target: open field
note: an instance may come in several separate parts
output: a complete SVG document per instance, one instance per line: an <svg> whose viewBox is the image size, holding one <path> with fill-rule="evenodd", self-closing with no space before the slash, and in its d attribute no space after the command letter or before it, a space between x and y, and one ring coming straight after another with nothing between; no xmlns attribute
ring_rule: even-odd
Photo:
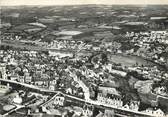
<svg viewBox="0 0 168 117"><path fill-rule="evenodd" d="M16 42L15 43L13 42L14 43L10 42L12 43L2 42L0 45L9 46L11 46L15 48L25 49L30 50L38 50L36 51L41 50L46 50L43 48L38 46L34 46L28 45L22 43Z"/></svg>
<svg viewBox="0 0 168 117"><path fill-rule="evenodd" d="M131 66L136 64L141 65L145 65L143 66L149 65L147 66L152 66L156 65L156 64L142 58L137 56L133 56L125 55L115 54L117 55L109 55L109 60L112 62L119 64L120 63L125 66Z"/></svg>

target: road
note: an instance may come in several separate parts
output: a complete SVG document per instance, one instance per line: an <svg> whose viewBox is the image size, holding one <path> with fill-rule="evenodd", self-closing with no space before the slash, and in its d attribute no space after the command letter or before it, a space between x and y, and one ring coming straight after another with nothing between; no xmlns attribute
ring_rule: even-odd
<svg viewBox="0 0 168 117"><path fill-rule="evenodd" d="M52 91L45 89L39 88L35 86L23 83L21 83L14 81L2 79L0 79L1 82L8 83L11 85L20 85L26 88L26 89L33 90L37 90L39 94L39 92L43 93L41 92L50 93L56 93L54 94L60 93L69 98L80 102L87 103L91 105L98 106L102 106L103 108L114 109L125 112L126 113L130 113L143 116L146 117L152 117L153 115L146 113L136 111L132 110L130 110L123 108L119 108L115 106L107 104L102 103L98 101L90 100L91 99L87 100L78 98L74 96L68 95L59 91Z"/></svg>
<svg viewBox="0 0 168 117"><path fill-rule="evenodd" d="M79 86L83 89L84 93L84 97L86 101L87 99L89 102L90 98L89 88L79 79L78 78L75 73L73 73L70 71L69 70L70 75L74 80L74 81L78 82Z"/></svg>
<svg viewBox="0 0 168 117"><path fill-rule="evenodd" d="M9 111L2 115L3 116L5 117L6 116L13 112L25 107L24 105L13 104L17 107Z"/></svg>

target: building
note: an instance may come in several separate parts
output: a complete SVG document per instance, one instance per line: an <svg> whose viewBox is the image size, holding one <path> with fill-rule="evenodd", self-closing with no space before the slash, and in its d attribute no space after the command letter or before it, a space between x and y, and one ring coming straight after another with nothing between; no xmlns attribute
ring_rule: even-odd
<svg viewBox="0 0 168 117"><path fill-rule="evenodd" d="M145 112L151 115L158 117L164 117L165 116L164 112L160 109L154 110L151 108L149 108L144 111L142 112Z"/></svg>
<svg viewBox="0 0 168 117"><path fill-rule="evenodd" d="M10 84L4 85L0 84L0 95L3 94L4 94L10 91L11 89L12 88L8 85Z"/></svg>
<svg viewBox="0 0 168 117"><path fill-rule="evenodd" d="M57 81L56 80L52 80L51 82L50 80L49 89L49 90L53 90L54 91L55 90Z"/></svg>
<svg viewBox="0 0 168 117"><path fill-rule="evenodd" d="M18 95L17 95L13 98L13 102L17 104L21 104L22 102L22 98Z"/></svg>
<svg viewBox="0 0 168 117"><path fill-rule="evenodd" d="M156 115L158 117L164 117L165 115L163 111L161 109L157 109L157 110L153 112L155 116Z"/></svg>
<svg viewBox="0 0 168 117"><path fill-rule="evenodd" d="M94 114L93 113L94 106L85 104L83 108L83 115L86 117L90 117Z"/></svg>
<svg viewBox="0 0 168 117"><path fill-rule="evenodd" d="M54 102L55 105L63 106L64 105L65 97L63 96L56 96Z"/></svg>
<svg viewBox="0 0 168 117"><path fill-rule="evenodd" d="M7 79L6 69L6 65L3 63L1 63L0 66L0 78L5 79Z"/></svg>
<svg viewBox="0 0 168 117"><path fill-rule="evenodd" d="M99 88L99 92L97 98L97 99L99 102L115 106L120 107L124 106L123 105L123 101L121 100L121 96L118 91L114 88L102 87Z"/></svg>

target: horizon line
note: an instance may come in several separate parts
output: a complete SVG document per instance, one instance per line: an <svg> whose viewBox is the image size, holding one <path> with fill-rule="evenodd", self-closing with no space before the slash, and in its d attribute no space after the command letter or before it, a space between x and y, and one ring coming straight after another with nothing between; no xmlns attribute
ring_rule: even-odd
<svg viewBox="0 0 168 117"><path fill-rule="evenodd" d="M154 5L163 6L167 6L168 4L154 4L156 3L150 4L136 4L132 3L134 4L54 4L56 5L50 4L22 4L18 5L20 4L16 5L11 5L13 4L9 5L1 5L0 3L0 7L10 7L14 6L12 7L17 6L78 6L93 5L97 5L112 6L116 6L114 5L118 6L116 5L126 6L130 5L131 6L147 6Z"/></svg>
<svg viewBox="0 0 168 117"><path fill-rule="evenodd" d="M61 4L61 6L78 5L90 5L88 4L94 5L92 4L97 5L168 5L168 0L0 0L0 6L20 6L22 5L27 6L34 5L47 6L51 6L55 5L60 6Z"/></svg>

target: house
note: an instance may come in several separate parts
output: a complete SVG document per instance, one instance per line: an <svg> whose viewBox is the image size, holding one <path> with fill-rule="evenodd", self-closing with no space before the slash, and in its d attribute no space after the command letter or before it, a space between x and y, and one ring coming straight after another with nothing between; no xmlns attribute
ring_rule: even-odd
<svg viewBox="0 0 168 117"><path fill-rule="evenodd" d="M25 76L25 81L24 79L25 83L31 83L32 81L32 76Z"/></svg>
<svg viewBox="0 0 168 117"><path fill-rule="evenodd" d="M57 81L55 80L51 80L50 83L52 85L56 85Z"/></svg>
<svg viewBox="0 0 168 117"><path fill-rule="evenodd" d="M68 94L72 94L72 90L73 89L69 88L67 89L66 90L67 95Z"/></svg>
<svg viewBox="0 0 168 117"><path fill-rule="evenodd" d="M6 62L7 64L8 60L8 57L4 56L6 57L3 57L3 62Z"/></svg>
<svg viewBox="0 0 168 117"><path fill-rule="evenodd" d="M129 109L129 105L127 104L126 103L123 107L123 108L128 109Z"/></svg>
<svg viewBox="0 0 168 117"><path fill-rule="evenodd" d="M49 86L49 90L50 90L54 91L55 89L55 85L51 84Z"/></svg>
<svg viewBox="0 0 168 117"><path fill-rule="evenodd" d="M87 105L85 104L83 108L83 115L86 117L91 117L93 115L93 111L94 107L91 105Z"/></svg>
<svg viewBox="0 0 168 117"><path fill-rule="evenodd" d="M166 95L166 87L160 86L162 87L158 87L154 89L155 93L161 95Z"/></svg>
<svg viewBox="0 0 168 117"><path fill-rule="evenodd" d="M164 117L165 115L163 111L161 109L158 109L152 113L158 117Z"/></svg>
<svg viewBox="0 0 168 117"><path fill-rule="evenodd" d="M0 92L1 94L5 94L11 90L11 86L10 88L9 84L5 85L0 84Z"/></svg>
<svg viewBox="0 0 168 117"><path fill-rule="evenodd" d="M10 80L14 81L18 80L19 76L17 74L13 74L10 76Z"/></svg>
<svg viewBox="0 0 168 117"><path fill-rule="evenodd" d="M110 71L112 70L112 64L109 63L109 64L103 66L104 71L106 69Z"/></svg>
<svg viewBox="0 0 168 117"><path fill-rule="evenodd" d="M17 95L13 98L13 102L17 104L21 104L22 102L22 98L18 95Z"/></svg>
<svg viewBox="0 0 168 117"><path fill-rule="evenodd" d="M7 79L6 68L6 64L2 63L0 65L0 72L1 76L0 77L3 79Z"/></svg>
<svg viewBox="0 0 168 117"><path fill-rule="evenodd" d="M24 76L19 76L19 82L24 83L25 81L25 80Z"/></svg>
<svg viewBox="0 0 168 117"><path fill-rule="evenodd" d="M149 114L154 114L153 111L153 109L151 108L149 108L144 111Z"/></svg>
<svg viewBox="0 0 168 117"><path fill-rule="evenodd" d="M130 109L133 110L138 111L140 102L138 101L131 101L130 104Z"/></svg>
<svg viewBox="0 0 168 117"><path fill-rule="evenodd" d="M13 59L15 58L11 58L9 59L10 63L9 64L17 66L15 65L18 65L17 60Z"/></svg>
<svg viewBox="0 0 168 117"><path fill-rule="evenodd" d="M64 104L65 99L64 95L60 94L61 95L56 96L54 100L54 104L56 105L63 106Z"/></svg>
<svg viewBox="0 0 168 117"><path fill-rule="evenodd" d="M118 91L114 88L103 87L99 87L99 92L97 98L97 99L99 102L115 106L119 107L123 106L123 103L121 99L121 96Z"/></svg>

